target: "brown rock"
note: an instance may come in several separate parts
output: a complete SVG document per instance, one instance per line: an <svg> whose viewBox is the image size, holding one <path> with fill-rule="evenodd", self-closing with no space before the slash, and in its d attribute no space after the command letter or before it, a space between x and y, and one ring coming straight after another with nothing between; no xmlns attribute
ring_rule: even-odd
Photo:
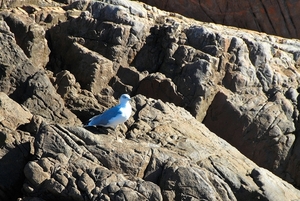
<svg viewBox="0 0 300 201"><path fill-rule="evenodd" d="M139 84L136 93L139 94L145 95L147 97L151 97L155 99L160 99L165 102L171 102L179 106L184 106L183 98L181 94L177 92L176 85L170 80L172 79L167 79L164 75L160 73L155 73L157 74L151 74L139 82Z"/></svg>
<svg viewBox="0 0 300 201"><path fill-rule="evenodd" d="M80 84L82 88L90 91L95 94L100 93L107 85L113 75L113 63L101 55L88 49L77 42L73 42L73 40L66 35L66 29L68 29L68 24L61 24L61 25L50 30L50 36L52 41L52 46L53 50L59 57L63 57L64 60L59 62L63 62L65 66L64 68L72 73ZM54 38L58 37L59 39ZM54 68L53 66L50 68Z"/></svg>
<svg viewBox="0 0 300 201"><path fill-rule="evenodd" d="M150 5L169 11L181 14L201 21L210 22L232 26L264 32L269 34L292 38L299 38L299 34L300 24L296 21L297 11L293 8L298 8L300 4L297 2L289 0L284 2L280 1L270 1L266 2L256 1L241 1L237 2L232 0L220 1L175 1L171 3L167 1L149 0L141 0Z"/></svg>
<svg viewBox="0 0 300 201"><path fill-rule="evenodd" d="M30 179L29 182L34 184L35 185L41 185L45 180L50 179L50 174L46 172L43 171L42 167L37 164L36 162L32 161L31 161L27 163L24 169L24 171L25 177Z"/></svg>
<svg viewBox="0 0 300 201"><path fill-rule="evenodd" d="M12 97L14 100L19 101L25 89L24 83L28 78L28 76L32 76L38 69L31 64L21 48L17 45L12 32L10 32L10 29L4 20L0 20L0 27L1 31L0 36L1 40L0 41L0 45L2 49L0 53L1 72L0 83L0 87L1 91Z"/></svg>
<svg viewBox="0 0 300 201"><path fill-rule="evenodd" d="M13 32L17 43L22 49L33 65L38 68L44 68L49 61L49 57L50 51L47 42L45 38L45 32L44 28L37 24L36 24L34 20L30 18L27 14L23 9L17 8L3 14L5 15L4 19L10 28L10 31Z"/></svg>
<svg viewBox="0 0 300 201"><path fill-rule="evenodd" d="M0 8L2 9L6 9L10 8L19 7L26 5L31 4L39 6L59 6L61 5L54 1L35 0L31 0L27 1L26 2L17 0L13 1L8 1L2 0L1 3Z"/></svg>
<svg viewBox="0 0 300 201"><path fill-rule="evenodd" d="M5 136L5 141L3 144L1 141L0 158L0 187L1 185L0 194L0 200L15 200L19 197L22 197L22 193L21 191L23 184L24 176L23 171L26 164L33 153L34 153L33 146L34 137L30 136L28 132L17 130L11 130L0 125L1 136ZM21 119L20 117L17 118Z"/></svg>
<svg viewBox="0 0 300 201"><path fill-rule="evenodd" d="M26 90L22 97L24 100L23 104L34 114L42 116L46 121L53 122L58 122L72 124L77 124L81 123L76 116L72 113L66 108L62 99L56 92L55 88L54 88L45 72L39 71L30 79L28 81Z"/></svg>
<svg viewBox="0 0 300 201"><path fill-rule="evenodd" d="M103 2L76 2L58 9L33 6L14 9L15 14L7 10L1 13L6 20L0 20L0 41L2 50L0 54L0 90L17 103L25 105L33 116L30 122L15 117L17 123L5 122L7 128L1 127L1 133L1 186L10 186L0 192L0 200L11 200L22 196L20 189L23 184L24 200L36 199L113 200L121 199L134 200L190 199L225 200L277 200L282 200L286 194L292 199L299 199L299 191L264 169L260 168L224 141L209 131L200 121L204 120L205 125L232 144L254 161L295 185L299 185L297 136L299 124L298 88L299 84L299 42L259 33L212 24L203 23L132 1L112 1ZM133 116L114 131L101 128L84 128L75 126L91 117L116 104L121 93L129 93L133 98ZM21 44L10 30L14 23L23 28L33 27L33 32L23 32L32 34L34 43L43 39L36 36L42 26L47 32L48 45L52 52L46 69L34 67L32 61L40 60L33 55L30 61L21 48ZM16 165L11 181L6 179L12 165ZM18 158L18 163L12 164L12 157ZM141 96L135 93L147 94L148 98ZM174 103L186 109L174 107ZM19 13L25 14L19 19ZM34 150L32 144L33 139L35 143ZM24 183L24 173L27 179Z"/></svg>
<svg viewBox="0 0 300 201"><path fill-rule="evenodd" d="M32 118L33 115L26 108L22 107L17 103L9 98L7 95L2 92L0 92L0 121L2 126L13 130L17 129L20 125L23 125L29 123Z"/></svg>
<svg viewBox="0 0 300 201"><path fill-rule="evenodd" d="M204 122L213 132L218 133L223 136L223 138L229 141L243 153L251 159L255 160L259 165L273 170L277 175L284 175L286 165L288 164L288 158L292 155L289 151L295 140L295 136L292 134L295 130L294 124L290 119L292 118L293 106L288 114L279 106L282 105L288 106L292 103L278 104L278 105L274 102L266 102L266 98L262 93L255 97L249 96L247 101L241 101L241 97L245 100L246 96L240 97L236 95L232 94L227 91L222 91L217 94L208 112ZM285 99L282 94L278 93L275 95L284 101ZM232 124L231 121L240 122L237 124ZM262 151L268 146L268 152ZM245 111L246 108L251 108L251 111ZM228 115L231 117L228 121ZM237 139L244 139L242 140L235 140ZM262 138L265 140L260 140Z"/></svg>
<svg viewBox="0 0 300 201"><path fill-rule="evenodd" d="M55 6L40 7L36 5L30 4L32 5L25 5L21 8L27 12L29 17L32 18L32 19L46 30L58 24L67 20L68 14L63 8L58 6L54 7ZM74 13L70 13L70 15L72 14L76 16L75 11ZM54 3L56 2L51 2Z"/></svg>
<svg viewBox="0 0 300 201"><path fill-rule="evenodd" d="M98 143L118 142L112 138L99 135L95 135L84 129L79 127L69 128L74 132L69 132L67 129L57 125L58 126L46 126L42 128L36 138L36 156L40 159L36 162L28 162L26 172L33 172L37 175L42 174L49 175L50 172L52 177L45 180L43 185L39 182L30 182L35 177L29 176L32 174L24 174L29 179L25 184L31 187L26 189L26 195L31 195L33 191L27 190L31 188L34 189L34 193L39 195L40 198L50 197L51 198L66 199L70 196L79 200L90 199L95 199L99 198L105 194L112 199L116 199L116 197L124 196L131 200L137 200L142 197L148 200L161 200L161 198L158 187L150 182L140 180L134 177L135 173L127 172L133 176L127 179L122 175L110 170L106 169L103 165L109 158L103 159L100 163L98 156L105 152L105 147L109 144L102 144L103 148L97 150L98 154L93 154ZM132 164L124 164L125 156L129 158L130 154L123 154L120 158L112 155L113 170L117 168L113 158L117 159L118 163L126 165L134 165ZM69 178L65 183L63 178ZM39 165L34 168L31 164ZM136 163L140 164L139 161L133 160ZM52 131L52 136L47 134Z"/></svg>
<svg viewBox="0 0 300 201"><path fill-rule="evenodd" d="M4 21L3 20L1 28L4 31L0 33L1 41L1 46L4 51L0 53L1 69L1 75L0 79L1 87L1 91L10 96L13 100L26 106L31 113L35 115L40 115L50 122L67 122L73 124L79 123L80 122L75 115L70 112L65 106L60 96L56 93L55 89L51 83L48 76L45 71L34 66L32 64L16 43L12 36L12 34Z"/></svg>
<svg viewBox="0 0 300 201"><path fill-rule="evenodd" d="M212 133L183 109L175 106L151 99L147 99L141 95L134 97L134 105L135 115L131 118L130 122L134 121L137 126L143 122L149 125L149 130L140 133L131 126L127 129L127 139L123 137L114 138L118 131L109 132L107 136L98 132L92 133L82 127L64 127L57 125L45 125L36 136L36 149L35 156L40 159L33 163L39 166L34 174L44 174L51 171L51 178L45 180L45 188L37 182L29 182L33 177L27 177L26 185L30 186L40 198L47 197L63 199L67 197L77 195L79 200L103 198L112 200L123 198L134 200L142 199L151 200L191 199L226 200L237 200L244 199L248 200L259 199L271 200L275 197L281 198L288 194L294 199L300 198L300 192L293 187L269 172L261 169L229 144ZM25 189L27 197L34 194L30 191ZM69 182L64 182L63 176L69 178ZM273 191L274 186L281 190ZM269 192L278 193L277 197ZM267 181L268 176L273 179ZM31 165L26 166L30 169Z"/></svg>
<svg viewBox="0 0 300 201"><path fill-rule="evenodd" d="M85 122L94 115L98 113L103 112L104 108L103 107L98 101L98 100L90 91L81 89L80 83L76 82L75 76L68 71L60 71L56 76L54 81L54 85L58 94L61 96L66 104L66 107L72 111L79 118ZM103 106L107 106L109 105L105 105Z"/></svg>

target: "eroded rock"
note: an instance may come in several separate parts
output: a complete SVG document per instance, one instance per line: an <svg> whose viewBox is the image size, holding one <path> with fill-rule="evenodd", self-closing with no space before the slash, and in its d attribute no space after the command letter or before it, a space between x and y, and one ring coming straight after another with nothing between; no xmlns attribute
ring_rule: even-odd
<svg viewBox="0 0 300 201"><path fill-rule="evenodd" d="M286 194L292 199L300 199L298 190L252 162L227 143L209 131L207 127L235 146L250 159L295 185L299 186L298 161L299 95L299 42L265 34L212 24L203 23L172 13L165 12L139 2L110 0L103 2L79 1L57 8L32 5L1 12L0 29L1 48L0 57L0 90L9 97L13 107L24 112L17 104L24 104L31 116L18 117L12 114L14 121L2 121L0 139L3 170L1 189L1 199L6 200L23 197L20 190L23 184L24 200L44 199L105 200L168 200L179 199L202 200L258 200L282 200ZM100 128L82 128L82 122L116 104L121 93L129 93L133 98L134 115L125 123L114 130ZM45 70L33 62L47 63L47 56L40 58L27 54L19 39L12 33L14 24L24 28L22 32L33 36L32 40L25 40L26 44L35 46L46 37L51 53ZM18 158L11 182L4 179L13 164L10 156ZM48 32L41 37L36 35L43 30ZM25 175L27 180L22 183ZM149 98L138 95L143 94Z"/></svg>
<svg viewBox="0 0 300 201"><path fill-rule="evenodd" d="M292 38L299 38L299 23L295 22L295 16L297 16L297 11L292 8L299 7L299 3L294 1L288 1L284 2L272 1L266 2L254 1L250 2L246 1L240 1L237 3L231 0L221 1L195 1L175 2L169 3L168 1L148 0L141 0L150 5L155 6L158 8L181 14L201 21L210 22L254 30L280 36Z"/></svg>
<svg viewBox="0 0 300 201"><path fill-rule="evenodd" d="M17 43L22 49L33 65L38 68L44 68L48 62L49 58L50 50L48 46L47 41L45 38L45 31L43 27L38 24L32 19L31 19L23 9L16 8L8 12L3 12L5 22L7 23L10 28L10 31L14 33L15 39Z"/></svg>
<svg viewBox="0 0 300 201"><path fill-rule="evenodd" d="M181 108L152 99L147 99L141 95L134 97L134 107L135 115L128 121L134 125L128 125L126 135L116 137L117 130L104 134L99 130L93 130L94 134L82 127L66 127L58 125L45 125L40 130L35 139L35 156L37 160L31 161L26 165L25 174L27 178L24 187L27 196L37 195L44 199L65 199L72 197L81 200L109 199L114 200L120 199L143 200L205 199L214 200L264 199L268 200L283 197L287 194L296 199L300 196L299 191L276 176L271 176L273 180L265 180L269 173L257 166L229 144L212 133L187 112ZM135 128L142 124L148 124L149 128L140 133ZM277 192L278 196L271 194L273 186L280 188ZM32 175L34 169L34 175L41 175L38 177Z"/></svg>
<svg viewBox="0 0 300 201"><path fill-rule="evenodd" d="M5 93L1 92L0 93L0 121L2 126L13 130L17 129L20 125L22 125L26 124L30 122L33 116L25 107L22 107L17 103L9 98Z"/></svg>

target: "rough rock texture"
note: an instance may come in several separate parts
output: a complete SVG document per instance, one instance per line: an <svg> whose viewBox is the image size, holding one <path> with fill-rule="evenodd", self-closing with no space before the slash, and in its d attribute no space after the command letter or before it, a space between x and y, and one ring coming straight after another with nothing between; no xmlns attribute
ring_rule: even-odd
<svg viewBox="0 0 300 201"><path fill-rule="evenodd" d="M0 200L21 200L25 201L42 200L279 200L300 200L299 149L299 67L300 45L299 41L213 24L203 23L172 13L165 12L145 4L123 0L105 1L76 1L64 5L49 1L43 5L39 3L1 10L0 15ZM123 92L132 95L133 116L115 130L99 128L87 128L82 126L89 118L116 104L118 98ZM0 5L13 6L8 0Z"/></svg>
<svg viewBox="0 0 300 201"><path fill-rule="evenodd" d="M181 1L155 0L142 0L140 1L150 5L158 7L158 8L173 12L202 21L209 22L249 29L290 38L300 38L300 24L296 17L299 15L300 2L291 0L279 1L275 0L265 1L253 0L255 1L240 0L242 1L226 0L221 1L215 0L207 0L195 1L191 0Z"/></svg>
<svg viewBox="0 0 300 201"><path fill-rule="evenodd" d="M36 24L34 20L28 16L28 14L22 9L14 9L9 12L5 13L4 20L10 28L10 30L14 33L15 39L17 43L22 49L31 62L35 67L42 68L48 63L50 51L47 44L47 40L45 38L45 31L42 26Z"/></svg>
<svg viewBox="0 0 300 201"><path fill-rule="evenodd" d="M57 121L72 124L79 123L77 117L66 108L62 99L56 92L56 91L49 79L48 72L33 65L32 60L27 57L22 49L17 44L14 38L14 34L10 31L10 27L6 24L4 20L1 20L1 24L0 43L2 51L0 53L0 70L1 74L0 85L0 90L8 95L18 102L24 105L34 114L39 115L49 120L49 122ZM39 39L45 42L45 38L40 38L39 35L38 38L32 41L40 44ZM22 17L23 13L19 15Z"/></svg>
<svg viewBox="0 0 300 201"><path fill-rule="evenodd" d="M186 111L173 105L138 95L134 98L133 105L135 114L129 121L125 130L112 131L108 135L104 135L95 129L89 131L81 127L64 127L60 125L43 125L35 137L35 159L27 163L24 169L26 179L23 187L27 196L35 196L47 200L57 199L62 200L146 200L256 200L283 200L287 197L291 199L300 199L300 191L295 191L294 187L275 176L268 171L257 166L229 144L212 133ZM276 191L272 188L276 184Z"/></svg>
<svg viewBox="0 0 300 201"><path fill-rule="evenodd" d="M17 130L20 126L30 123L31 119L33 119L33 115L25 108L20 105L11 99L4 93L0 91L0 145L1 149L0 154L0 200L15 200L17 197L22 196L21 191L20 192L23 183L24 177L22 173L25 165L28 162L30 154L30 147L33 147L33 143L34 139L28 132Z"/></svg>

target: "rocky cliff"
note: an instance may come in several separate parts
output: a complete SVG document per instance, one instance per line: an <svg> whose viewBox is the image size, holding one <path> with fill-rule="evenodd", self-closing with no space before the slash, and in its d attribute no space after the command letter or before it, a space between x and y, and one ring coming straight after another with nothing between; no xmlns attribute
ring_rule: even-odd
<svg viewBox="0 0 300 201"><path fill-rule="evenodd" d="M45 200L240 200L300 200L299 149L299 105L298 100L300 41L288 39L251 31L197 21L134 1L118 0L103 1L75 1L71 3L64 2L36 1L25 3L21 1L2 1L0 16L0 120L0 200L40 201ZM91 117L116 104L118 98L123 92L132 95L133 114L129 120L115 130L99 128L84 128L83 124Z"/></svg>
<svg viewBox="0 0 300 201"><path fill-rule="evenodd" d="M298 18L299 14L300 2L292 0L274 0L264 1L256 0L252 1L244 0L237 1L233 0L203 0L199 1L189 0L181 1L159 0L141 0L141 1L153 6L172 12L175 12L201 21L210 22L242 28L249 29L290 38L300 38L300 24Z"/></svg>

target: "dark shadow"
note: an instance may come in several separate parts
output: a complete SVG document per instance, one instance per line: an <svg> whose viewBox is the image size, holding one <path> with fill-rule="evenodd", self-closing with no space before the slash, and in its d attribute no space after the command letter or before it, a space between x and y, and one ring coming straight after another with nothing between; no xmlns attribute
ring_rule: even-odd
<svg viewBox="0 0 300 201"><path fill-rule="evenodd" d="M31 156L29 152L30 148L30 143L26 142L18 145L11 149L3 150L6 148L2 148L2 152L8 151L0 160L0 201L6 201L17 200L17 198L23 197L22 191L22 187L25 179L25 176L23 171L25 166L29 160Z"/></svg>
<svg viewBox="0 0 300 201"><path fill-rule="evenodd" d="M109 131L113 129L99 126L96 127L94 126L84 126L85 129L95 134L106 134L106 135L110 133Z"/></svg>

